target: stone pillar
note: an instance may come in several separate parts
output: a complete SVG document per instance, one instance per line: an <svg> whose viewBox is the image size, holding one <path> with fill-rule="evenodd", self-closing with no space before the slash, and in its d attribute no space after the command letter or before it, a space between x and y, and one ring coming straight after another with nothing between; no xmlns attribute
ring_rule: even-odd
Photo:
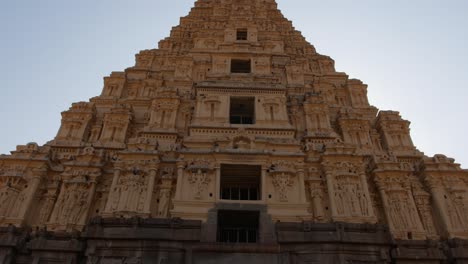
<svg viewBox="0 0 468 264"><path fill-rule="evenodd" d="M322 191L320 187L320 183L316 183L311 181L310 183L309 181L310 195L311 195L313 208L314 218L321 220L324 219L323 202L323 196Z"/></svg>
<svg viewBox="0 0 468 264"><path fill-rule="evenodd" d="M87 207L87 211L82 217L77 224L77 225L82 226L86 225L86 221L88 217L89 211L91 207L92 201L93 203L94 196L96 189L96 182L95 179L92 183L91 181L91 187L88 193L87 201L85 206Z"/></svg>
<svg viewBox="0 0 468 264"><path fill-rule="evenodd" d="M173 187L173 178L171 177L164 177L162 178L161 179L161 183L159 193L159 204L157 214L158 217L167 218L170 206L172 189Z"/></svg>
<svg viewBox="0 0 468 264"><path fill-rule="evenodd" d="M22 205L21 204L21 208L17 217L23 220L20 222L22 222L26 219L27 215L25 215L29 212L35 195L42 179L42 175L35 175L28 184L30 185L28 193Z"/></svg>
<svg viewBox="0 0 468 264"><path fill-rule="evenodd" d="M267 203L268 199L267 190L267 168L264 164L262 167L261 178L261 198L262 202Z"/></svg>
<svg viewBox="0 0 468 264"><path fill-rule="evenodd" d="M443 226L446 232L449 236L451 236L450 234L452 229L451 222L447 213L446 208L445 200L444 196L444 192L442 188L442 185L436 177L437 176L433 176L429 175L430 176L426 176L426 182L429 188L432 195L435 206L439 216L442 221Z"/></svg>
<svg viewBox="0 0 468 264"><path fill-rule="evenodd" d="M302 203L306 203L305 186L304 175L304 171L301 167L300 169L298 169L297 173L299 184L299 202Z"/></svg>
<svg viewBox="0 0 468 264"><path fill-rule="evenodd" d="M395 227L389 212L390 204L389 204L385 189L384 188L384 187L377 183L377 187L379 191L382 201L384 209L384 212L387 219L387 222L389 226L390 230L395 230Z"/></svg>
<svg viewBox="0 0 468 264"><path fill-rule="evenodd" d="M416 223L417 227L417 231L421 233L422 237L423 236L425 237L421 239L425 239L426 233L423 226L422 221L418 213L416 203L414 199L412 191L410 186L405 186L410 205L411 205L412 210L408 213L410 213L410 217L413 218Z"/></svg>
<svg viewBox="0 0 468 264"><path fill-rule="evenodd" d="M218 164L215 169L215 174L216 172L215 179L215 201L217 201L221 200L222 197L220 197L221 187L221 166L222 165Z"/></svg>
<svg viewBox="0 0 468 264"><path fill-rule="evenodd" d="M105 209L105 213L112 213L111 210L112 201L114 197L113 198L114 191L117 186L118 182L121 172L122 169L120 167L116 166L114 169L114 174L113 179L109 193Z"/></svg>
<svg viewBox="0 0 468 264"><path fill-rule="evenodd" d="M332 173L328 173L326 174L327 188L329 196L329 200L332 214L332 218L337 216L337 213L336 202L334 197L335 193L333 185L334 178Z"/></svg>
<svg viewBox="0 0 468 264"><path fill-rule="evenodd" d="M157 170L159 170L155 167L151 167L153 168L150 168L148 184L147 185L147 192L145 201L144 206L144 211L143 213L148 215L149 217L151 214L151 204L154 190L155 182L157 174Z"/></svg>
<svg viewBox="0 0 468 264"><path fill-rule="evenodd" d="M184 162L182 161L178 161L177 164L177 178L176 187L175 200L181 200L182 198L183 179L184 167Z"/></svg>
<svg viewBox="0 0 468 264"><path fill-rule="evenodd" d="M375 214L374 209L372 205L372 202L370 198L369 189L365 172L360 173L360 177L362 185L362 190L366 196L367 201L368 203L368 207L369 217L375 217Z"/></svg>

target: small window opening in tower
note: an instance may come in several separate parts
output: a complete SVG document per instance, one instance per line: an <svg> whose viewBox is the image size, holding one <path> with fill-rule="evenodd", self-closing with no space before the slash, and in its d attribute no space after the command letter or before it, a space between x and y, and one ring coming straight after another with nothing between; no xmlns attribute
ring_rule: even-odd
<svg viewBox="0 0 468 264"><path fill-rule="evenodd" d="M258 239L259 221L259 212L255 211L239 211L220 210L218 213L218 220L217 241L224 243L257 243Z"/></svg>
<svg viewBox="0 0 468 264"><path fill-rule="evenodd" d="M247 40L248 38L248 30L245 28L241 28L243 29L237 29L236 39L239 41Z"/></svg>
<svg viewBox="0 0 468 264"><path fill-rule="evenodd" d="M230 97L230 124L255 124L255 97Z"/></svg>
<svg viewBox="0 0 468 264"><path fill-rule="evenodd" d="M221 194L220 195L222 200L256 201L261 199L260 187L261 183L261 166L243 165L230 165L223 164L221 167L221 187L220 185Z"/></svg>
<svg viewBox="0 0 468 264"><path fill-rule="evenodd" d="M251 73L251 60L233 59L231 61L231 73Z"/></svg>

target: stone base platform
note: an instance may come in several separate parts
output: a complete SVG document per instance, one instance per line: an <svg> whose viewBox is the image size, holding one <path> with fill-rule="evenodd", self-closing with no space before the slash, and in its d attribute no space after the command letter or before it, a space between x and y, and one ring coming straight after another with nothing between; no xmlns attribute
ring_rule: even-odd
<svg viewBox="0 0 468 264"><path fill-rule="evenodd" d="M202 222L177 219L148 219L96 218L89 223L83 233L55 233L44 230L36 230L20 229L12 227L0 229L0 264L23 263L43 264L47 263L62 264L142 264L150 263L165 264L240 264L369 264L400 263L417 264L448 263L461 264L468 263L468 241L461 240L439 241L396 241L392 239L387 227L379 225L366 225L339 223L322 224L312 223L275 223L275 241L255 244L229 244L212 241L212 232L206 232L211 226Z"/></svg>

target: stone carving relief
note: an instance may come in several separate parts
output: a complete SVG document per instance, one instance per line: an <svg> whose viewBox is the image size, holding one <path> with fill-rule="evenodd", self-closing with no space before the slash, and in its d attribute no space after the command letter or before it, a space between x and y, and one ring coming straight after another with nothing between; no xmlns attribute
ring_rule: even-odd
<svg viewBox="0 0 468 264"><path fill-rule="evenodd" d="M123 88L125 81L125 77L124 73L119 72L115 72L110 75L112 76L106 77L104 79L104 88L101 96L104 97L114 98L119 97L122 95Z"/></svg>
<svg viewBox="0 0 468 264"><path fill-rule="evenodd" d="M374 179L383 201L386 217L391 230L395 238L404 240L409 239L418 239L425 240L427 235L419 215L414 198L414 194L412 193L411 182L416 183L417 179L412 175L411 168L407 168L410 170L401 169L401 165L397 163L388 161L378 163L375 173L376 175ZM392 172L384 172L391 169L394 168ZM396 171L400 169L402 170L400 172Z"/></svg>
<svg viewBox="0 0 468 264"><path fill-rule="evenodd" d="M322 177L321 178L321 173L317 167L310 166L308 172L308 179L307 179L310 197L312 204L312 209L313 217L315 221L323 221L325 218L325 214L324 210L325 206L324 204L325 194L325 190Z"/></svg>
<svg viewBox="0 0 468 264"><path fill-rule="evenodd" d="M220 74L226 74L228 70L228 60L227 58L219 57L213 57L213 73Z"/></svg>
<svg viewBox="0 0 468 264"><path fill-rule="evenodd" d="M206 172L204 172L200 169L199 169L195 172L191 172L190 176L189 176L188 180L194 187L194 198L196 199L200 199L202 198L202 194L207 187L208 185L211 181L211 175Z"/></svg>
<svg viewBox="0 0 468 264"><path fill-rule="evenodd" d="M282 100L282 98L269 98L263 100L263 109L266 115L265 114L265 119L274 122L272 121L279 120L284 119L284 118L281 114L281 106L285 104L285 100Z"/></svg>
<svg viewBox="0 0 468 264"><path fill-rule="evenodd" d="M466 172L460 168L460 165L455 163L453 159L448 158L443 155L436 155L432 158L425 158L421 166L423 172L422 177L425 184L429 189L439 221L443 228L441 235L448 238L459 237L468 238L468 209L466 205L468 204L468 197L466 179Z"/></svg>
<svg viewBox="0 0 468 264"><path fill-rule="evenodd" d="M47 225L50 230L65 230L69 231L74 229L79 230L86 224L89 209L94 197L94 195L98 178L101 174L100 169L91 169L67 167L61 176L63 180L59 195Z"/></svg>
<svg viewBox="0 0 468 264"><path fill-rule="evenodd" d="M174 169L171 167L166 167L161 170L160 182L159 189L159 195L158 199L159 201L157 213L157 217L163 218L167 218L171 204L172 195L173 191L173 182L175 177L174 174Z"/></svg>
<svg viewBox="0 0 468 264"><path fill-rule="evenodd" d="M190 80L191 77L192 79L192 75L193 63L191 59L189 60L179 60L177 63L176 69L175 72L174 77L177 78L185 80Z"/></svg>
<svg viewBox="0 0 468 264"><path fill-rule="evenodd" d="M288 173L280 172L282 173L273 173L272 176L272 182L279 196L279 200L282 202L288 202L288 197L289 189L292 185L293 187L294 181L292 175Z"/></svg>
<svg viewBox="0 0 468 264"><path fill-rule="evenodd" d="M176 120L180 102L179 98L175 89L169 88L159 89L157 97L153 102L151 108L151 113L149 122L147 128L150 129L164 129L162 128L171 129L175 129L176 124Z"/></svg>
<svg viewBox="0 0 468 264"><path fill-rule="evenodd" d="M58 196L58 192L56 188L52 188L54 189L49 189L45 192L42 206L40 210L38 222L41 226L46 224L48 221L53 211L57 196Z"/></svg>
<svg viewBox="0 0 468 264"><path fill-rule="evenodd" d="M411 184L412 188L412 192L416 207L419 213L419 216L422 222L423 226L427 233L428 238L433 239L438 239L439 237L436 229L432 212L432 206L431 195L427 191L423 189L423 186L419 180L413 180Z"/></svg>
<svg viewBox="0 0 468 264"><path fill-rule="evenodd" d="M27 187L27 182L24 178L20 177L7 177L10 179L3 179L2 187L0 189L0 216L7 217L14 217L12 218L18 217L20 207L26 196L28 192Z"/></svg>
<svg viewBox="0 0 468 264"><path fill-rule="evenodd" d="M336 136L336 134L331 127L330 119L328 110L328 106L324 102L323 97L313 94L309 94L306 98L304 105L304 109L306 117L306 124L307 134L313 136Z"/></svg>
<svg viewBox="0 0 468 264"><path fill-rule="evenodd" d="M124 105L120 105L113 108L109 113L105 114L104 120L104 124L101 135L99 141L101 144L105 144L107 146L119 146L124 143L127 135L129 125L132 119L132 111L128 107Z"/></svg>
<svg viewBox="0 0 468 264"><path fill-rule="evenodd" d="M353 79L348 81L347 88L349 92L350 98L353 106L356 107L369 107L369 103L367 97L367 85L363 84L362 81Z"/></svg>
<svg viewBox="0 0 468 264"><path fill-rule="evenodd" d="M203 99L204 107L202 111L206 112L203 114L202 112L201 114L206 116L208 112L210 122L214 122L218 120L219 116L219 112L221 107L221 101L219 97L219 96L212 95L207 97Z"/></svg>
<svg viewBox="0 0 468 264"><path fill-rule="evenodd" d="M47 171L47 166L43 164L36 167L29 167L23 164L7 163L0 165L0 224L6 225L23 226L27 222L32 204L41 182Z"/></svg>
<svg viewBox="0 0 468 264"><path fill-rule="evenodd" d="M343 161L341 162L328 162L324 163L325 171L327 179L327 186L330 197L330 201L332 209L332 216L335 220L348 221L376 222L368 189L366 176L363 168L359 165Z"/></svg>
<svg viewBox="0 0 468 264"><path fill-rule="evenodd" d="M188 162L188 164L186 168L189 174L188 177L188 181L193 187L193 197L198 200L203 199L203 194L212 180L215 167L214 162L204 159L197 159Z"/></svg>
<svg viewBox="0 0 468 264"><path fill-rule="evenodd" d="M286 65L287 80L289 85L304 85L304 78L303 67L300 65L288 65L287 67Z"/></svg>
<svg viewBox="0 0 468 264"><path fill-rule="evenodd" d="M410 136L410 131L409 126L410 122L402 119L398 112L388 111L380 111L377 120L377 128L380 133L383 140L384 146L395 153L399 152L404 151L411 153L417 153L413 143Z"/></svg>
<svg viewBox="0 0 468 264"><path fill-rule="evenodd" d="M62 124L60 129L56 137L56 141L79 141L79 142L85 139L84 137L88 130L88 126L93 117L95 109L94 108L94 104L90 103L81 102L79 103L74 103L71 108L67 111L62 113ZM62 144L66 142L64 142L56 142Z"/></svg>
<svg viewBox="0 0 468 264"><path fill-rule="evenodd" d="M133 138L129 139L128 145L128 149L132 151L139 152L151 152L156 150L159 148L159 144L157 140L152 138L142 137L136 137L138 138Z"/></svg>
<svg viewBox="0 0 468 264"><path fill-rule="evenodd" d="M295 164L288 161L280 160L278 161L274 161L270 167L269 174L272 179L273 186L274 186L279 198L279 202L289 202L289 195L291 191L291 187L294 185L295 181L296 171Z"/></svg>
<svg viewBox="0 0 468 264"><path fill-rule="evenodd" d="M373 148L372 141L370 134L370 125L368 121L364 119L361 119L352 115L349 115L345 113L340 116L339 122L341 129L343 132L343 137L345 142L351 143L357 145L361 149L367 149L369 150Z"/></svg>
<svg viewBox="0 0 468 264"><path fill-rule="evenodd" d="M114 175L108 199L106 205L104 215L107 216L121 216L125 217L142 216L150 216L152 197L154 190L159 163L159 159L143 159L141 160L131 160L117 161L114 170Z"/></svg>

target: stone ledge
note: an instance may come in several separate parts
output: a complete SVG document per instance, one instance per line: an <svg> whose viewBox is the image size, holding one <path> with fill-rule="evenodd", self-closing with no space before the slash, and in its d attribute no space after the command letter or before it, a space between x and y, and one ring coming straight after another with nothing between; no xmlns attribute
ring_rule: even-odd
<svg viewBox="0 0 468 264"><path fill-rule="evenodd" d="M279 243L313 243L334 242L338 242L354 244L355 243L363 244L386 245L391 244L391 239L389 231L387 227L381 225L365 224L333 223L314 223L304 222L302 223L277 223L276 226Z"/></svg>
<svg viewBox="0 0 468 264"><path fill-rule="evenodd" d="M439 262L448 259L444 254L443 245L441 242L427 240L429 241L396 241L396 246L391 251L391 257L396 260L404 260L408 261L412 260L423 261L439 261L434 263L441 263Z"/></svg>
<svg viewBox="0 0 468 264"><path fill-rule="evenodd" d="M201 221L189 220L183 220L178 218L164 219L139 218L137 217L128 219L122 218L102 218L98 217L91 220L84 233L83 237L87 239L115 239L138 240L149 240L172 241L200 241Z"/></svg>

